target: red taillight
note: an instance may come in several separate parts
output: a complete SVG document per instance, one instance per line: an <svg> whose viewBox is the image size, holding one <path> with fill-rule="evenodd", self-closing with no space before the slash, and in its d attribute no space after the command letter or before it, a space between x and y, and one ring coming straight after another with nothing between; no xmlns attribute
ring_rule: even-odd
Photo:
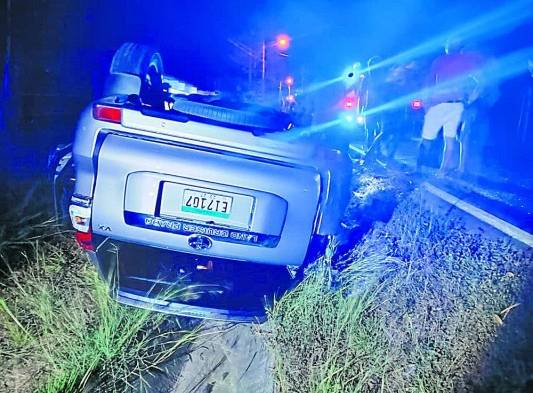
<svg viewBox="0 0 533 393"><path fill-rule="evenodd" d="M357 97L353 96L347 96L349 97L345 97L342 103L343 108L347 110L354 109L357 105Z"/></svg>
<svg viewBox="0 0 533 393"><path fill-rule="evenodd" d="M86 232L75 231L75 238L78 244L82 249L87 250L93 251L94 249L92 241L92 231Z"/></svg>
<svg viewBox="0 0 533 393"><path fill-rule="evenodd" d="M359 98L356 92L352 90L353 91L350 91L344 96L339 104L344 110L351 110L357 108L359 105Z"/></svg>
<svg viewBox="0 0 533 393"><path fill-rule="evenodd" d="M415 99L411 101L411 108L414 110L418 110L422 108L423 107L423 103L422 100L418 99Z"/></svg>
<svg viewBox="0 0 533 393"><path fill-rule="evenodd" d="M95 119L115 123L121 123L122 113L120 108L106 106L96 104L93 108L93 116Z"/></svg>

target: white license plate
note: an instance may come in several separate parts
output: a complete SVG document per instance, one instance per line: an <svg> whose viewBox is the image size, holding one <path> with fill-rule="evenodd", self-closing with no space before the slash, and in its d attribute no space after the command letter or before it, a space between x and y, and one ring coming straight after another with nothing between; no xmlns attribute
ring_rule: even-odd
<svg viewBox="0 0 533 393"><path fill-rule="evenodd" d="M197 214L201 215L227 219L230 218L232 209L233 199L232 197L210 193L185 189L183 192L183 197L181 207L182 212Z"/></svg>

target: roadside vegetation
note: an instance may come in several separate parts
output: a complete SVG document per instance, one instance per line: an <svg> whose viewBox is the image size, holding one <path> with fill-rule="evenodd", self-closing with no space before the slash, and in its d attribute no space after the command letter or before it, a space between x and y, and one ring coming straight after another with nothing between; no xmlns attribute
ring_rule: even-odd
<svg viewBox="0 0 533 393"><path fill-rule="evenodd" d="M274 358L277 392L341 393L356 392L526 392L533 382L533 361L530 350L533 343L530 330L533 312L525 288L531 285L531 250L520 250L507 243L466 232L457 217L441 217L422 205L419 193L415 192L397 207L391 219L385 224L379 224L350 252L332 267L331 253L314 265L305 281L274 304L269 311L269 326L265 333Z"/></svg>
<svg viewBox="0 0 533 393"><path fill-rule="evenodd" d="M44 214L29 214L27 206L19 206L32 198L15 198L9 202L21 207L9 210L0 223L1 240L0 245L1 264L0 293L0 392L42 392L46 393L88 391L114 392L127 390L133 385L145 391L151 391L146 378L152 373L157 373L167 360L194 340L197 330L185 331L174 321L169 321L164 314L122 306L109 297L107 286L98 276L97 272L74 242L70 233L64 233L50 221L40 224ZM22 218L13 212L22 212Z"/></svg>
<svg viewBox="0 0 533 393"><path fill-rule="evenodd" d="M358 177L351 206L351 227L360 229L355 247L340 257L333 248L310 268L307 278L295 289L274 303L268 311L269 323L262 330L274 360L274 375L277 393L309 393L382 392L399 393L486 392L527 393L533 384L533 301L528 296L532 291L531 250L521 250L510 244L466 231L457 217L440 215L423 205L418 191L398 190L385 181L367 175ZM150 376L162 372L167 360L184 350L199 334L198 329L186 329L161 314L122 306L109 297L107 287L68 234L46 217L47 205L35 205L33 196L46 191L36 186L26 187L32 195L12 195L0 204L8 207L0 220L0 392L40 392L45 393L151 391ZM402 202L393 210L379 210L376 194L391 203L401 196ZM388 222L371 226L365 213L359 217L357 211L368 212Z"/></svg>

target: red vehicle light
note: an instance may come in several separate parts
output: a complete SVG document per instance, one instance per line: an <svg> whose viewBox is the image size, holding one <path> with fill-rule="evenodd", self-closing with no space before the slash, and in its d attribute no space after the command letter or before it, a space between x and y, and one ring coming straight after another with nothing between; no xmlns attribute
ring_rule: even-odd
<svg viewBox="0 0 533 393"><path fill-rule="evenodd" d="M352 95L351 95L344 98L342 104L343 108L348 110L350 109L354 109L357 105L357 97Z"/></svg>
<svg viewBox="0 0 533 393"><path fill-rule="evenodd" d="M97 104L93 108L93 116L95 119L115 123L121 123L122 116L122 112L120 108L106 106Z"/></svg>
<svg viewBox="0 0 533 393"><path fill-rule="evenodd" d="M423 104L422 100L418 99L415 99L411 101L411 108L414 110L418 110L423 108Z"/></svg>
<svg viewBox="0 0 533 393"><path fill-rule="evenodd" d="M357 108L359 105L359 97L355 91L353 90L349 90L337 105L341 108L345 110L351 110Z"/></svg>
<svg viewBox="0 0 533 393"><path fill-rule="evenodd" d="M92 242L92 231L86 232L75 231L75 238L78 244L82 249L91 251L95 250Z"/></svg>

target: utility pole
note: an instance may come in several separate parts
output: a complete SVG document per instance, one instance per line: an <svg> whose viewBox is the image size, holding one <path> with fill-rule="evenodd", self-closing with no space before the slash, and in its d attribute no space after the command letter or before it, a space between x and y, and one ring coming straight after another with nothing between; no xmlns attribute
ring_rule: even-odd
<svg viewBox="0 0 533 393"><path fill-rule="evenodd" d="M265 41L262 42L261 57L261 70L262 68L261 76L263 80L265 79L266 67L266 45Z"/></svg>
<svg viewBox="0 0 533 393"><path fill-rule="evenodd" d="M262 41L261 54L261 80L262 78L261 87L261 92L264 99L265 91L265 86L266 66L266 44L265 40Z"/></svg>
<svg viewBox="0 0 533 393"><path fill-rule="evenodd" d="M252 87L253 77L253 73L254 67L258 58L258 54L250 47L246 45L239 41L229 38L228 42L241 51L246 54L247 60L247 69L248 85L249 91Z"/></svg>
<svg viewBox="0 0 533 393"><path fill-rule="evenodd" d="M228 39L228 42L248 56L248 81L250 88L252 85L252 79L253 70L258 61L260 62L261 72L261 84L260 88L261 98L264 100L267 88L267 77L266 73L267 69L267 61L271 60L266 58L272 53L270 52L271 48L276 47L280 52L278 53L282 56L287 57L287 54L284 52L290 45L291 38L286 34L279 34L274 41L268 41L264 39L260 42L260 45L248 46L239 41L232 39Z"/></svg>

